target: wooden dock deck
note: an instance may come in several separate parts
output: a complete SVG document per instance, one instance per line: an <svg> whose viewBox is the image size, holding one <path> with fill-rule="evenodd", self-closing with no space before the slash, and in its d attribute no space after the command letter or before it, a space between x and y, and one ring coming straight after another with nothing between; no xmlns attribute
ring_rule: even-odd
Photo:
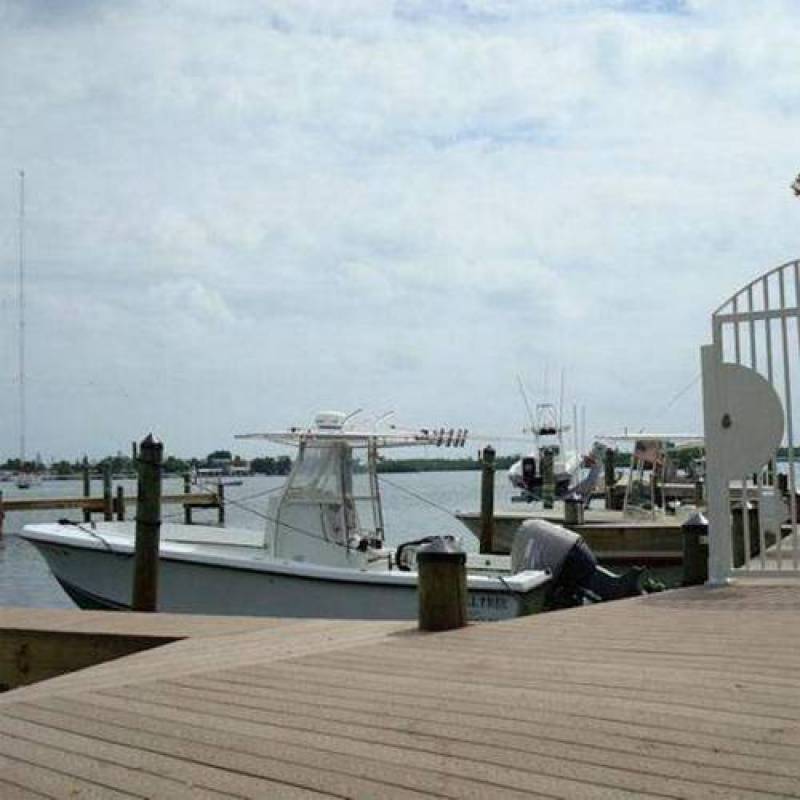
<svg viewBox="0 0 800 800"><path fill-rule="evenodd" d="M76 619L84 631L110 630L118 624L136 632L188 638L0 695L0 798L169 798L359 797L568 798L800 798L800 586L760 582L715 589L701 587L436 634L422 634L410 623L203 619L49 611L28 619L29 627L71 629ZM0 627L24 626L27 612L0 612Z"/></svg>

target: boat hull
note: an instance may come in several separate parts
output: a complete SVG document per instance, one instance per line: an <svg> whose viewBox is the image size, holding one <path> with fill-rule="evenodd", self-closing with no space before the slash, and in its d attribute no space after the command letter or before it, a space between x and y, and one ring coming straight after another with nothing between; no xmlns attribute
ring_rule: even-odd
<svg viewBox="0 0 800 800"><path fill-rule="evenodd" d="M373 575L352 570L352 578L331 579L290 573L272 570L264 563L248 566L203 563L195 560L170 558L162 552L159 562L159 611L176 613L356 619L413 619L419 614L416 580L397 581L408 574L396 573L384 582ZM124 610L131 607L134 557L132 553L27 538L34 544L65 591L77 605L83 608ZM473 620L505 619L537 612L543 608L547 582L526 592L468 589L468 617Z"/></svg>

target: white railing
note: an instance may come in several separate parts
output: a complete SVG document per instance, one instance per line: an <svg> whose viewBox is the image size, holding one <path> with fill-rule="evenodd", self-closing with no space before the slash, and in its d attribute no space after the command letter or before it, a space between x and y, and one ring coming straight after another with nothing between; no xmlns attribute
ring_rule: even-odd
<svg viewBox="0 0 800 800"><path fill-rule="evenodd" d="M723 583L736 574L767 575L800 574L795 464L797 449L793 433L799 429L794 401L800 380L800 261L791 261L764 274L731 297L712 315L712 344L702 348L704 406L710 534L709 581ZM738 509L731 513L731 499ZM747 511L751 503L756 511Z"/></svg>

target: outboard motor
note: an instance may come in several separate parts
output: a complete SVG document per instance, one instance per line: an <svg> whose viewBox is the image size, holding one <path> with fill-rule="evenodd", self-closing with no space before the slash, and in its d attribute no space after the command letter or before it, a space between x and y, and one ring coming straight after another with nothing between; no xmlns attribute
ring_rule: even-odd
<svg viewBox="0 0 800 800"><path fill-rule="evenodd" d="M645 568L635 567L620 576L600 566L596 558L581 536L573 531L543 520L525 520L517 531L512 542L511 557L512 574L528 569L544 570L551 573L552 579L547 605L551 608L579 605L586 599L597 602L644 594L641 581Z"/></svg>

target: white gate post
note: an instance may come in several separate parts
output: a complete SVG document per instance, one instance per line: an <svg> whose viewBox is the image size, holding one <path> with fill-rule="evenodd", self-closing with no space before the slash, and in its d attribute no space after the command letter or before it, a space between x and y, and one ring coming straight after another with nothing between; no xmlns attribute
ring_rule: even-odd
<svg viewBox="0 0 800 800"><path fill-rule="evenodd" d="M721 450L720 436L722 431L723 399L721 395L721 351L717 344L701 346L704 431L706 451L706 489L709 523L709 585L721 585L730 582L732 562L731 521L728 483L724 467L720 460Z"/></svg>

